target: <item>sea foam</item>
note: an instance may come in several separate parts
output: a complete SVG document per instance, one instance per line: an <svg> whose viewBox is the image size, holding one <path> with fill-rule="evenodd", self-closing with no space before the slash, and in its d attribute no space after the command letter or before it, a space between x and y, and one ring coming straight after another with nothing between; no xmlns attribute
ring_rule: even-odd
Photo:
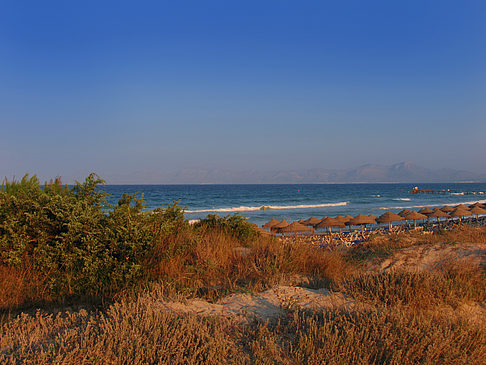
<svg viewBox="0 0 486 365"><path fill-rule="evenodd" d="M337 203L314 204L308 205L294 205L284 206L272 205L250 206L246 206L223 208L216 208L193 210L188 210L184 212L188 213L195 213L218 212L242 212L247 211L270 210L307 209L325 207L344 206L348 204L348 202L341 202Z"/></svg>

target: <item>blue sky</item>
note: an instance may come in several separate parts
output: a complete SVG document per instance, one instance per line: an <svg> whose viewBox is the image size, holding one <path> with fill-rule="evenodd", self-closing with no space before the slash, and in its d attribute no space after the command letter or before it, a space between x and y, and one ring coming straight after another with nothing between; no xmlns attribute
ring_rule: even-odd
<svg viewBox="0 0 486 365"><path fill-rule="evenodd" d="M268 169L328 168L353 167L366 163L389 164L406 160L428 167L486 171L486 1L473 1L171 1L14 1L0 1L0 177L37 173L43 180L60 175L67 182L82 179L92 170L112 183L122 183L125 176L139 176L140 183L149 182L145 176L173 170L199 168Z"/></svg>

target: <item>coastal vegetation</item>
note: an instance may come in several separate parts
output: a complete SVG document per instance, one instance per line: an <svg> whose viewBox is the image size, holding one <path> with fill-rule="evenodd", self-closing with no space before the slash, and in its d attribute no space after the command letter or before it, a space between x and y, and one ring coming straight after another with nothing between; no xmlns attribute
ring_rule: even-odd
<svg viewBox="0 0 486 365"><path fill-rule="evenodd" d="M486 330L485 326L486 276L484 261L440 260L432 267L417 264L417 271L398 263L405 261L413 263L414 252L439 254L443 247L460 253L465 244L486 245L485 227L459 226L430 235L418 235L412 232L372 237L351 247L324 248L261 234L241 216L210 216L192 225L184 218L184 209L174 202L150 212L145 212L143 196L125 195L111 207L99 185L104 182L92 174L83 182L67 188L57 179L42 185L35 176L12 182L5 181L0 190L0 362L5 363L209 363L442 363L483 363L486 356ZM215 304L232 293L254 295L282 285L328 291L342 295L348 304L320 310L301 307L296 301L281 300L279 315L266 317L250 316L199 315L194 312L167 310L166 302L190 303L194 299ZM396 254L407 255L407 260L392 260ZM398 267L388 271L388 261Z"/></svg>

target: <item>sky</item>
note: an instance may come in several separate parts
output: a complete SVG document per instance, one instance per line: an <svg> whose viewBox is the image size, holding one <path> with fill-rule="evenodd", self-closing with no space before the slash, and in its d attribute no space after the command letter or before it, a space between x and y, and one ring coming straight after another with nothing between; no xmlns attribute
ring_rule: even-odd
<svg viewBox="0 0 486 365"><path fill-rule="evenodd" d="M34 173L44 180L59 176L69 183L95 172L110 183L121 183L135 176L138 183L155 182L148 177L182 169L266 169L349 168L368 163L387 164L408 160L425 167L461 169L486 173L486 4L485 0L443 1L284 1L89 1L41 1L1 0L0 11L0 177L12 178Z"/></svg>

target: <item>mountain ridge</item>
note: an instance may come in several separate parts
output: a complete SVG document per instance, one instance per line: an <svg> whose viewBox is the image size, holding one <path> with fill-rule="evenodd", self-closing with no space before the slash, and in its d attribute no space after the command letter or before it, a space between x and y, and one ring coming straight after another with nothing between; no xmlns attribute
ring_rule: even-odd
<svg viewBox="0 0 486 365"><path fill-rule="evenodd" d="M480 174L468 171L444 168L440 169L432 169L423 167L409 161L405 161L390 165L372 164L364 164L354 168L342 169L328 169L322 168L279 170L245 170L218 168L204 168L184 169L170 172L160 173L153 171L145 171L123 176L118 175L115 180L120 180L124 183L140 183L141 175L152 184L274 184L297 183L403 183L464 182L486 182L486 174Z"/></svg>

